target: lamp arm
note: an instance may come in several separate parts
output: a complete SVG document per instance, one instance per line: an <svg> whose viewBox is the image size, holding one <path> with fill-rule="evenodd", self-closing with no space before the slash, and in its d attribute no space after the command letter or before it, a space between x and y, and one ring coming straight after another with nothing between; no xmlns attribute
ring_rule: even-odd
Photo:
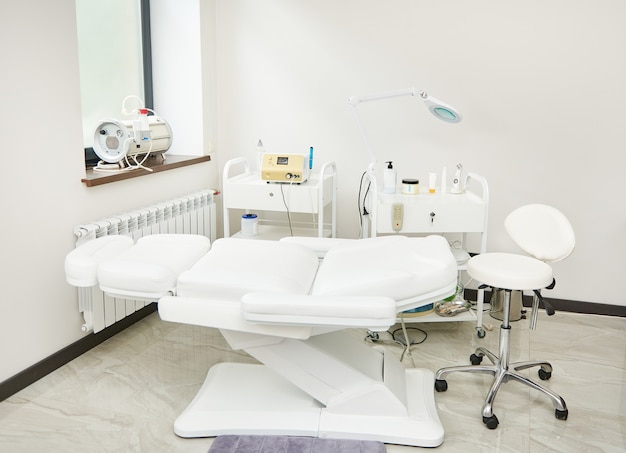
<svg viewBox="0 0 626 453"><path fill-rule="evenodd" d="M457 123L461 121L462 117L454 108L430 96L425 91L418 91L415 87L407 88L369 95L353 96L348 98L348 102L352 108L360 132L365 144L370 159L370 163L368 167L368 174L374 177L375 173L376 158L372 151L357 111L357 106L361 103L386 99L405 96L414 96L419 95L422 101L424 101L430 112L441 121L452 123Z"/></svg>
<svg viewBox="0 0 626 453"><path fill-rule="evenodd" d="M414 86L410 88L390 91L376 94L357 96L353 96L348 99L348 101L351 105L355 106L360 103L392 98L396 97L409 96L415 96L416 94L420 94Z"/></svg>

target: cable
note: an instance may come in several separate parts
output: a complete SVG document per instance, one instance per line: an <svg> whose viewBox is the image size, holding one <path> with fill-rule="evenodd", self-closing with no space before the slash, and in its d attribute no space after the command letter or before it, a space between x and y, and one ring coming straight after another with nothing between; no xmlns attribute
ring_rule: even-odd
<svg viewBox="0 0 626 453"><path fill-rule="evenodd" d="M281 190L282 199L286 210L289 226L290 232L290 234L293 238L293 231L290 213L288 206L285 199L285 196L282 183L279 183Z"/></svg>
<svg viewBox="0 0 626 453"><path fill-rule="evenodd" d="M402 340L405 337L402 334L402 338L396 338L396 334L399 332L402 333L404 329L400 328L393 330L395 331L390 332L392 337L395 342L403 346L407 347L407 341L411 345L416 345L421 344L425 342L428 336L427 332L419 328L413 327L407 327L406 330L417 331L423 333L423 338L418 341L411 341L410 338Z"/></svg>
<svg viewBox="0 0 626 453"><path fill-rule="evenodd" d="M150 172L154 170L144 166L143 163L147 160L150 155L153 146L153 142L151 138L146 138L150 141L149 149L145 152L133 154L131 156L135 164L131 164L128 160L128 152L125 156L126 163L131 169L135 169L140 168ZM141 162L137 162L137 155L145 154Z"/></svg>
<svg viewBox="0 0 626 453"><path fill-rule="evenodd" d="M367 172L363 172L360 181L359 187L357 204L359 219L359 226L360 230L359 233L359 237L362 238L363 236L363 215L369 215L365 207L365 201L367 198L371 185L371 179L369 182L363 198L361 198L361 194L363 186L363 180ZM361 204L361 200L363 200L363 204Z"/></svg>
<svg viewBox="0 0 626 453"><path fill-rule="evenodd" d="M132 98L138 100L140 104L140 108L144 108L144 102L139 96L135 95L127 95L122 101L122 106L121 113L125 115L130 115L138 110L139 109L134 109L129 113L126 108L126 102L130 99Z"/></svg>
<svg viewBox="0 0 626 453"><path fill-rule="evenodd" d="M120 167L119 163L106 163L100 159L95 167L93 167L93 171L98 172L108 172L112 173L128 171L132 169L128 167Z"/></svg>
<svg viewBox="0 0 626 453"><path fill-rule="evenodd" d="M428 336L427 332L419 328L413 327L406 327L405 323L403 322L401 327L392 331L390 330L384 332L391 336L391 340L383 340L378 332L368 331L363 341L374 343L400 345L403 349L402 353L399 361L404 361L405 354L406 355L411 358L414 367L417 367L415 360L412 355L410 349L411 346L421 344L425 342ZM409 329L423 333L423 338L417 341L411 341L408 334ZM399 331L401 335L397 335Z"/></svg>
<svg viewBox="0 0 626 453"><path fill-rule="evenodd" d="M125 167L120 165L120 163L105 163L102 160L92 169L97 172L121 172L133 170L141 168L149 172L153 172L153 169L146 167L143 165L150 155L152 149L153 141L148 138L150 145L148 150L144 152L133 154L129 157L135 162L131 163L128 159L128 152L124 156L124 161L126 165ZM124 143L123 147L125 150L127 142L134 142L134 139L128 138ZM137 156L142 155L144 156L141 162L137 161Z"/></svg>

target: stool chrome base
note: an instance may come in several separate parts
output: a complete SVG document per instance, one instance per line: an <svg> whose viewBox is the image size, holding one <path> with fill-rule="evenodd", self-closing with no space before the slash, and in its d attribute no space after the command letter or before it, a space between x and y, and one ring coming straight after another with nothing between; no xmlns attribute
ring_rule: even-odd
<svg viewBox="0 0 626 453"><path fill-rule="evenodd" d="M518 371L539 366L538 375L541 380L547 380L551 377L552 367L549 362L541 361L532 361L509 363L509 338L511 329L508 320L507 312L500 330L499 357L481 346L469 357L472 365L447 367L437 371L435 378L435 390L439 392L447 391L447 382L444 378L451 372L462 372L485 373L494 375L494 379L488 393L482 408L483 423L490 429L495 429L499 422L493 411L493 403L501 384L511 380L517 381L541 392L550 398L555 409L555 415L557 419L566 420L568 416L566 404L562 397L551 390L544 387L525 376L521 375ZM493 365L480 365L485 355L491 361Z"/></svg>

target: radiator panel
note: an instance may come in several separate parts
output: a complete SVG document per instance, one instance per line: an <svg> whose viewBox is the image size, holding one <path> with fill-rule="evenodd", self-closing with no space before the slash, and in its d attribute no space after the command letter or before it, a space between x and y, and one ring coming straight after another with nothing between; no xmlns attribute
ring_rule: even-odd
<svg viewBox="0 0 626 453"><path fill-rule="evenodd" d="M127 235L136 240L144 236L154 234L198 234L206 236L213 242L216 238L216 207L214 199L215 190L205 190L150 206L144 207L112 217L73 227L77 246L100 237L112 235ZM153 301L148 301L116 298L105 294L96 286L89 288L78 288L79 311L83 314L85 322L82 327L84 332L92 331L96 333L132 314Z"/></svg>

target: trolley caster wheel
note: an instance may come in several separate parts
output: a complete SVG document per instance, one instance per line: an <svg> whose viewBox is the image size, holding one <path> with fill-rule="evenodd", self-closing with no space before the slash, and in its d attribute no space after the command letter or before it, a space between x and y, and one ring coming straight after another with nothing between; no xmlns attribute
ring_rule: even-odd
<svg viewBox="0 0 626 453"><path fill-rule="evenodd" d="M484 338L486 336L486 332L483 328L479 328L478 330L477 328L477 334L478 338Z"/></svg>
<svg viewBox="0 0 626 453"><path fill-rule="evenodd" d="M483 422L486 426L487 428L492 430L497 428L499 422L496 416L492 415L491 417L483 417Z"/></svg>
<svg viewBox="0 0 626 453"><path fill-rule="evenodd" d="M561 410L555 409L555 417L560 420L567 420L568 416L568 410L566 409L562 411Z"/></svg>
<svg viewBox="0 0 626 453"><path fill-rule="evenodd" d="M477 365L481 364L482 360L483 360L483 356L479 356L475 354L472 354L470 357L470 361L472 365Z"/></svg>
<svg viewBox="0 0 626 453"><path fill-rule="evenodd" d="M444 392L446 391L448 387L447 382L446 380L440 380L436 379L435 382L435 390L438 392Z"/></svg>
<svg viewBox="0 0 626 453"><path fill-rule="evenodd" d="M538 375L541 380L549 380L551 377L551 372L545 371L541 368L538 371ZM557 417L558 419L558 416Z"/></svg>

